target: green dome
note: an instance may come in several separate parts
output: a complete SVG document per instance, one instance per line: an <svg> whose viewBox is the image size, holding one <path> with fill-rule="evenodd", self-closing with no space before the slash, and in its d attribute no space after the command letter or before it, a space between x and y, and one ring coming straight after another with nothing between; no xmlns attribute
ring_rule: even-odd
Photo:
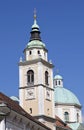
<svg viewBox="0 0 84 130"><path fill-rule="evenodd" d="M31 41L27 44L27 48L35 48L33 47L40 48L45 48L45 44L41 41L37 40L33 40Z"/></svg>
<svg viewBox="0 0 84 130"><path fill-rule="evenodd" d="M69 104L80 105L81 107L81 105L78 99L71 91L66 89L62 87L56 87L55 90L54 94L55 102L56 103Z"/></svg>
<svg viewBox="0 0 84 130"><path fill-rule="evenodd" d="M55 79L62 80L63 78L61 77L63 76L57 75L53 78Z"/></svg>
<svg viewBox="0 0 84 130"><path fill-rule="evenodd" d="M13 96L9 97L14 101L18 102L19 104L19 99L17 97Z"/></svg>

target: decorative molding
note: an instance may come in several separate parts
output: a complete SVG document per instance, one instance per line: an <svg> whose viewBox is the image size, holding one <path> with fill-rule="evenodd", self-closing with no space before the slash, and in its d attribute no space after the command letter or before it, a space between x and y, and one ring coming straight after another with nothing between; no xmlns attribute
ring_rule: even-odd
<svg viewBox="0 0 84 130"><path fill-rule="evenodd" d="M25 91L25 99L34 99L35 97L35 88L27 88Z"/></svg>
<svg viewBox="0 0 84 130"><path fill-rule="evenodd" d="M44 88L48 88L53 91L54 91L54 89L42 84L38 84L34 85L33 84L29 86L19 87L19 89L23 89L27 88L36 87L43 86Z"/></svg>
<svg viewBox="0 0 84 130"><path fill-rule="evenodd" d="M43 63L44 65L50 68L53 68L54 66L54 65L49 63L49 62L46 61L41 58L38 58L38 59L27 61L19 62L18 65L21 66L29 65L38 63L39 62Z"/></svg>
<svg viewBox="0 0 84 130"><path fill-rule="evenodd" d="M51 90L48 88L46 88L46 98L47 100L51 100Z"/></svg>
<svg viewBox="0 0 84 130"><path fill-rule="evenodd" d="M28 50L33 50L34 48L46 51L47 52L49 51L45 48L37 47L33 47L31 48L25 48L23 52L28 51L26 50L30 51Z"/></svg>
<svg viewBox="0 0 84 130"><path fill-rule="evenodd" d="M80 109L81 109L82 106L77 104L69 103L64 103L66 104L62 103L55 103L55 106L61 105L64 106L62 105L67 106L74 106Z"/></svg>

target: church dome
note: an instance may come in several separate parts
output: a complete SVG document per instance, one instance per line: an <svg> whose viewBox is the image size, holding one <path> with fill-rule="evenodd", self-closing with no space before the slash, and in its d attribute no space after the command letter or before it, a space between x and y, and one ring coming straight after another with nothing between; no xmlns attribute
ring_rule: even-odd
<svg viewBox="0 0 84 130"><path fill-rule="evenodd" d="M41 41L37 40L33 40L29 42L27 46L27 48L34 48L32 47L41 48L45 48L45 44Z"/></svg>
<svg viewBox="0 0 84 130"><path fill-rule="evenodd" d="M11 96L10 99L11 99L19 104L19 99L17 97L13 96Z"/></svg>
<svg viewBox="0 0 84 130"><path fill-rule="evenodd" d="M62 80L63 79L61 75L57 75L53 78L57 80Z"/></svg>
<svg viewBox="0 0 84 130"><path fill-rule="evenodd" d="M74 94L69 90L66 89L62 87L56 87L55 90L54 95L55 93L54 97L55 95L54 99L55 97L55 103L62 104L69 104L72 105L70 104L77 105L81 106L81 105L78 99L75 95L76 94Z"/></svg>

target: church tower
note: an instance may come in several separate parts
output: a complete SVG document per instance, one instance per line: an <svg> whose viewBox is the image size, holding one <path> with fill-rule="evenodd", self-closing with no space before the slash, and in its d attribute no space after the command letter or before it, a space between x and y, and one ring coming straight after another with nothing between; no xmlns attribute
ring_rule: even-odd
<svg viewBox="0 0 84 130"><path fill-rule="evenodd" d="M48 50L47 50L45 45L42 41L40 36L40 32L38 24L37 26L36 14L34 14L34 23L32 26L31 34L29 42L24 50L24 56L25 56L24 60L20 59L19 66L19 92L20 104L27 112L33 116L34 116L39 120L43 120L43 121L49 117L50 119L54 119L54 97L53 80L53 65L52 63L48 61Z"/></svg>

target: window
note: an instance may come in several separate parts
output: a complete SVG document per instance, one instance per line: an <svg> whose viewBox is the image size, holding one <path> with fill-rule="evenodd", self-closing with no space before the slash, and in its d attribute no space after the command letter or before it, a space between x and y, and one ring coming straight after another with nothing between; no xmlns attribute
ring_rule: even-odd
<svg viewBox="0 0 84 130"><path fill-rule="evenodd" d="M29 51L29 55L33 54L32 53L32 51Z"/></svg>
<svg viewBox="0 0 84 130"><path fill-rule="evenodd" d="M60 79L59 81L59 86L60 84Z"/></svg>
<svg viewBox="0 0 84 130"><path fill-rule="evenodd" d="M45 84L48 85L48 72L46 70L45 75Z"/></svg>
<svg viewBox="0 0 84 130"><path fill-rule="evenodd" d="M31 70L30 69L27 73L27 83L34 83L34 72Z"/></svg>
<svg viewBox="0 0 84 130"><path fill-rule="evenodd" d="M57 79L56 81L56 86L57 84Z"/></svg>
<svg viewBox="0 0 84 130"><path fill-rule="evenodd" d="M47 110L48 116L49 114L49 107Z"/></svg>
<svg viewBox="0 0 84 130"><path fill-rule="evenodd" d="M32 114L32 108L30 108L30 114Z"/></svg>
<svg viewBox="0 0 84 130"><path fill-rule="evenodd" d="M77 112L77 122L79 122L79 114Z"/></svg>
<svg viewBox="0 0 84 130"><path fill-rule="evenodd" d="M38 49L38 54L40 54L40 51Z"/></svg>
<svg viewBox="0 0 84 130"><path fill-rule="evenodd" d="M69 121L69 114L70 113L66 112L64 114L64 119L66 122Z"/></svg>

